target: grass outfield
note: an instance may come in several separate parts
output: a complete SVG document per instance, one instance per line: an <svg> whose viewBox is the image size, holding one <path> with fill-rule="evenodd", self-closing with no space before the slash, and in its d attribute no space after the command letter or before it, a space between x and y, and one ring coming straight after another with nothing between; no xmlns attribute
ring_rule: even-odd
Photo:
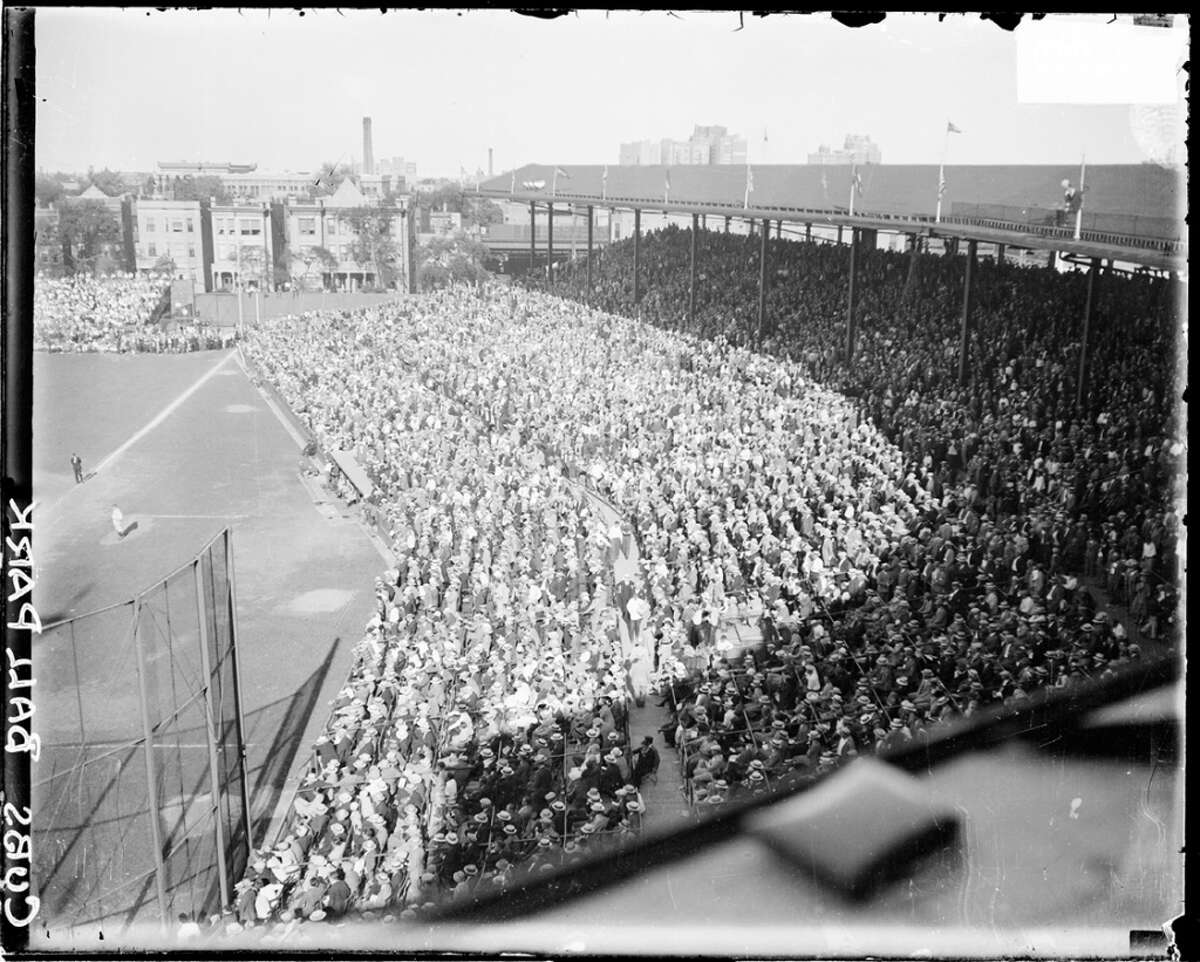
<svg viewBox="0 0 1200 962"><path fill-rule="evenodd" d="M233 529L240 662L255 840L259 842L281 793L294 785L292 771L327 718L327 705L350 670L350 649L373 609L373 579L385 565L365 532L334 506L317 505L298 477L298 446L250 383L231 351L186 355L36 355L35 366L34 446L36 605L45 625L127 599L179 567L226 525ZM44 744L42 758L34 770L36 812L64 827L47 851L59 875L94 877L98 860L123 855L133 866L139 839L77 832L147 809L145 780L129 777L119 756L90 765L69 799L62 799L63 771L79 761L80 713L85 717L85 741L110 746L140 734L135 661L123 627L129 623L124 611L99 617L72 641L65 632L47 633L33 646L38 705L34 725ZM118 539L109 517L114 502L138 528ZM94 476L77 486L70 475L69 456L75 449ZM89 837L95 849L117 844L123 852L87 851ZM76 891L68 902L75 904L87 894Z"/></svg>

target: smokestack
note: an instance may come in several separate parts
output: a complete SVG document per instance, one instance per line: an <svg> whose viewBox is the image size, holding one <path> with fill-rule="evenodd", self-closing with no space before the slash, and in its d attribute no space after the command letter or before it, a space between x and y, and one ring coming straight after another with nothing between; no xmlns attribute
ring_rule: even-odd
<svg viewBox="0 0 1200 962"><path fill-rule="evenodd" d="M488 150L488 174L489 178L494 177L493 164L493 148L489 147Z"/></svg>
<svg viewBox="0 0 1200 962"><path fill-rule="evenodd" d="M374 169L372 134L372 122L370 117L363 117L363 173L368 174L374 174Z"/></svg>

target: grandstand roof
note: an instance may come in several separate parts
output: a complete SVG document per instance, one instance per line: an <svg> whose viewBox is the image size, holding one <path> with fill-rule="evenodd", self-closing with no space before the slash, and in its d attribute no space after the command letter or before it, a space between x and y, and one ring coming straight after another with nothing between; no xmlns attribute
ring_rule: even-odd
<svg viewBox="0 0 1200 962"><path fill-rule="evenodd" d="M836 222L847 218L853 173L851 165L751 165L752 188L747 197L747 168L742 166L682 166L554 165L531 164L479 183L479 194L525 201L542 200L689 211L817 221L824 215ZM1113 248L1102 256L1121 256L1117 248L1152 250L1178 256L1188 240L1183 215L1186 186L1182 171L1150 164L1088 166L1083 228L1095 245ZM1071 231L1053 230L1063 198L1062 180L1078 183L1079 168L1071 165L1002 166L947 166L942 223L945 233L960 233L949 224L970 224L1017 231L1028 229L1049 239L1045 244L1026 236L1029 245L1068 248ZM855 220L901 221L893 230L934 223L939 175L938 165L866 165L857 168L863 184L855 202Z"/></svg>

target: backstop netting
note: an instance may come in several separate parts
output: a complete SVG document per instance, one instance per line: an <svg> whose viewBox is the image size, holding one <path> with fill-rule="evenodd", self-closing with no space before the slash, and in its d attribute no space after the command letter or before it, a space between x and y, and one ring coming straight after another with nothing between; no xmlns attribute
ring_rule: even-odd
<svg viewBox="0 0 1200 962"><path fill-rule="evenodd" d="M249 822L236 641L235 599L230 532L225 529L187 563L131 600L45 627L35 649L38 707L35 728L42 740L42 756L34 770L34 882L42 902L41 915L51 927L104 926L175 920L179 915L217 912L246 870Z"/></svg>

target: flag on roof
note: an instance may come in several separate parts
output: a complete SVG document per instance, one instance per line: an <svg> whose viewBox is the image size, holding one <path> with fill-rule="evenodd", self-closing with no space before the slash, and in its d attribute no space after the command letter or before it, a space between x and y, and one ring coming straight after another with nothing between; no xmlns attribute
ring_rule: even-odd
<svg viewBox="0 0 1200 962"><path fill-rule="evenodd" d="M570 175L561 167L555 167L555 175L561 177L569 179Z"/></svg>
<svg viewBox="0 0 1200 962"><path fill-rule="evenodd" d="M955 125L954 126L953 122L948 121L947 126L947 133L962 133L962 130Z"/></svg>

